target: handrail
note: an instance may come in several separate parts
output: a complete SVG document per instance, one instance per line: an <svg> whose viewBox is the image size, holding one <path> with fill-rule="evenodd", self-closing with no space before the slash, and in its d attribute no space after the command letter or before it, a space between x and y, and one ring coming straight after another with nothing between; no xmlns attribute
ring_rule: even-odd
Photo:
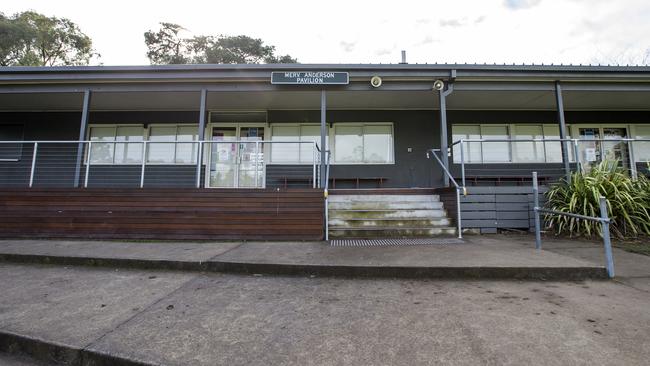
<svg viewBox="0 0 650 366"><path fill-rule="evenodd" d="M325 200L324 204L325 216L325 240L328 241L329 239L329 220L328 197L329 176L330 166L330 160L331 154L330 150L326 150L326 164L325 181L324 194Z"/></svg>
<svg viewBox="0 0 650 366"><path fill-rule="evenodd" d="M609 225L612 220L608 217L607 202L606 198L602 196L599 197L600 217L594 217L567 212L545 209L539 205L539 188L537 178L537 172L532 172L533 183L534 213L536 250L541 250L541 232L540 213L572 217L579 219L587 220L601 223L604 246L605 251L606 267L609 278L613 278L615 275Z"/></svg>
<svg viewBox="0 0 650 366"><path fill-rule="evenodd" d="M454 185L456 190L457 218L457 224L458 238L462 240L462 222L461 205L460 196L461 188L457 183L436 153L442 151L439 149L429 149L427 152L427 158L430 158L429 153L431 153L443 170L446 175L450 178L450 180ZM463 187L463 195L465 196L467 195L467 191L465 187Z"/></svg>

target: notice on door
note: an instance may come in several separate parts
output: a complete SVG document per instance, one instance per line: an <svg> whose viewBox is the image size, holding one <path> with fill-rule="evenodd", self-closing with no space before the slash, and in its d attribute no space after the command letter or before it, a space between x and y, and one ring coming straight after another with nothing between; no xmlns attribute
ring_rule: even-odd
<svg viewBox="0 0 650 366"><path fill-rule="evenodd" d="M271 79L271 84L298 85L345 85L349 84L349 72L317 71L284 71L282 72L272 72Z"/></svg>

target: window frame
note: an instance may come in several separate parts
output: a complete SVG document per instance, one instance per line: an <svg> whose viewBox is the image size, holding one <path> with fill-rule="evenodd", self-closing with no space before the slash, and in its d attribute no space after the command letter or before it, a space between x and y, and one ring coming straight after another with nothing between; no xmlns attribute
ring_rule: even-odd
<svg viewBox="0 0 650 366"><path fill-rule="evenodd" d="M517 126L541 126L545 138L547 138L546 133L546 129L557 125L543 122L537 122L535 123L494 123L467 123L451 124L451 131L452 139L453 141L454 127L459 126L479 126L479 131L482 139L484 139L482 131L482 126L505 126L508 130L508 138L514 141L508 142L509 156L509 161L496 162L492 161L485 161L483 154L485 150L483 141L481 144L481 152L480 161L465 162L465 164L537 164L561 164L561 161L552 162L548 162L547 144L554 142L544 142L544 161L531 161L525 162L519 161L515 161L514 157L513 144L515 143ZM571 163L575 162L572 144L569 144L568 158ZM460 154L455 154L452 148L452 160L453 164L461 164L460 159ZM568 125L567 123L566 128L569 133L569 138L572 136L574 124Z"/></svg>
<svg viewBox="0 0 650 366"><path fill-rule="evenodd" d="M93 142L93 144L113 144L113 149L111 162L89 162L88 156L90 144L87 143L85 147L84 162L83 160L84 165L89 164L93 166L98 165L112 166L110 165L120 165L124 166L133 165L137 166L142 165L142 160L138 163L127 163L115 162L115 158L116 152L115 145L119 143L126 143L123 141L116 141L117 133L117 129L121 127L142 127L143 131L142 136L143 141L147 141L147 129L143 123L127 123L125 124L89 124L87 130L87 135L86 140L91 141L92 135L91 137L92 128L113 128L114 132L112 141L102 142Z"/></svg>
<svg viewBox="0 0 650 366"><path fill-rule="evenodd" d="M174 144L174 155L173 162L149 162L149 154L150 150L149 149L145 155L146 161L146 165L155 165L159 166L172 165L186 166L191 165L197 165L196 157L194 158L195 162L190 162L178 163L177 161L178 137L178 127L191 127L196 126L197 135L197 140L192 141L198 143L199 134L199 125L191 123L151 123L145 128L146 132L146 136L145 140L149 143L151 134L151 127L175 127L176 131L175 137L174 141L164 142L160 142L161 144L166 143L170 144ZM181 143L188 143L188 141L181 141Z"/></svg>
<svg viewBox="0 0 650 366"><path fill-rule="evenodd" d="M0 124L0 126L18 126L22 127L20 136L18 140L15 140L18 146L17 153L18 158L9 158L11 159L4 158L0 158L0 162L17 162L21 161L23 153L24 147L25 124L21 123L9 123L5 124ZM13 140L4 140L7 141L15 141ZM5 145L12 145L10 144L2 144Z"/></svg>
<svg viewBox="0 0 650 366"><path fill-rule="evenodd" d="M280 122L278 123L271 123L268 128L269 143L269 147L268 158L266 162L267 165L313 165L313 162L300 162L300 154L301 148L303 144L300 143L302 136L300 133L303 126L309 126L320 127L320 123L286 123ZM274 162L273 159L272 149L273 145L273 131L274 127L297 127L299 132L298 137L298 141L294 143L298 144L298 161ZM330 127L326 125L327 131L326 140L326 144L328 144L330 139L329 134ZM315 157L315 163L318 164L319 160ZM320 145L320 140L316 142ZM320 139L320 132L319 137Z"/></svg>
<svg viewBox="0 0 650 366"><path fill-rule="evenodd" d="M330 129L329 137L332 153L331 165L395 165L395 145L394 122L335 122ZM362 128L362 146L365 151L365 131L362 127L369 126L389 126L391 133L390 158L388 162L366 162L362 160L361 162L336 162L336 127L338 126L348 127L361 126Z"/></svg>
<svg viewBox="0 0 650 366"><path fill-rule="evenodd" d="M106 124L97 123L93 124L88 124L86 140L90 142L92 128L113 128L114 130L113 141L101 142L92 142L95 143L100 143L113 144L112 162L91 162L91 165L102 165L109 166L114 165L129 166L141 166L143 162L141 161L137 163L123 163L114 161L116 152L115 145L121 143L126 143L123 141L119 141L115 140L117 133L117 129L121 127L141 127L143 131L143 141L149 142L150 136L150 131L151 127L175 127L176 131L175 140L167 143L174 144L174 162L168 163L149 162L149 150L145 155L145 165L156 165L160 166L169 165L176 165L183 166L196 165L196 161L188 163L180 163L176 162L178 128L183 126L190 127L197 126L197 140L199 135L198 124L192 123L132 123ZM83 164L88 165L88 144L86 144ZM203 164L206 164L204 155Z"/></svg>

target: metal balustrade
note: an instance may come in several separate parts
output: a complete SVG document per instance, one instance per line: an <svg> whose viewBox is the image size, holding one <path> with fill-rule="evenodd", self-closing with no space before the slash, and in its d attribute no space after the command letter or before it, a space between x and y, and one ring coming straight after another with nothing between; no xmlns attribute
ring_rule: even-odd
<svg viewBox="0 0 650 366"><path fill-rule="evenodd" d="M271 166L290 166L301 175L287 178L300 180L302 184L315 188L319 186L319 154L316 142L310 141L236 141L0 141L0 187L140 187L189 187L263 188L267 187L267 169Z"/></svg>
<svg viewBox="0 0 650 366"><path fill-rule="evenodd" d="M468 179L501 181L518 178L529 181L531 172L537 171L540 177L555 180L565 177L570 180L570 172L580 171L584 172L603 161L618 161L621 167L625 168L634 180L641 174L648 174L648 164L650 160L650 139L613 138L569 139L544 138L534 139L501 139L483 138L481 139L461 139L452 143L450 147L453 159L450 163L451 170L460 181L462 187L466 187ZM566 152L566 158L563 157L563 145Z"/></svg>

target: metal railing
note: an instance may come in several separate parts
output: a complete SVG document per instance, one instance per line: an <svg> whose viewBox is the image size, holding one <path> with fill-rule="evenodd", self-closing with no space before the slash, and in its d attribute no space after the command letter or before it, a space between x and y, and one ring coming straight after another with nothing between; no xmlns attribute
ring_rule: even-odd
<svg viewBox="0 0 650 366"><path fill-rule="evenodd" d="M564 176L570 179L567 173L575 171L587 171L594 165L605 160L616 160L627 170L632 178L636 179L639 173L637 164L650 161L650 139L614 138L585 138L575 139L544 138L528 139L511 138L501 139L484 138L482 139L461 139L452 143L450 147L453 153L453 162L460 165L460 178L462 187L466 187L468 172L473 176L496 177L512 175L530 176L531 170L542 171L545 175L557 178ZM534 164L536 168L522 167L530 164ZM563 145L567 161L563 157ZM501 167L495 168L500 164L507 165Z"/></svg>
<svg viewBox="0 0 650 366"><path fill-rule="evenodd" d="M454 186L456 190L457 219L456 217L457 224L458 238L462 238L462 226L461 201L460 197L462 188L463 195L466 196L467 195L467 191L465 187L460 187L447 168L436 154L442 151L439 149L429 149L427 152L427 158L430 158L431 154L435 159L448 177L450 181Z"/></svg>
<svg viewBox="0 0 650 366"><path fill-rule="evenodd" d="M325 173L324 185L325 186L321 187L320 178L320 164L319 169L318 179L319 183L318 187L324 189L324 218L325 216L324 229L325 241L329 241L329 216L328 201L329 191L328 193L330 170L330 166L331 150L325 150L326 157L325 162ZM317 150L318 159L320 162L320 154L323 153L316 143L315 149Z"/></svg>
<svg viewBox="0 0 650 366"><path fill-rule="evenodd" d="M602 234L604 246L606 267L608 275L612 279L615 275L609 225L611 221L608 216L607 201L605 197L599 196L600 217L593 217L578 214L547 209L539 206L539 190L537 178L537 172L533 172L532 176L533 184L534 207L535 235L536 249L540 251L542 247L541 240L541 229L540 214L551 215L558 215L571 217L582 220L587 220L601 223Z"/></svg>
<svg viewBox="0 0 650 366"><path fill-rule="evenodd" d="M266 187L266 171L269 164L280 165L303 166L302 171L307 172L306 166L311 165L309 183L314 189L319 185L316 178L318 155L316 141L247 141L243 140L227 141L94 141L0 141L0 186L19 187L23 186L78 187L108 186L131 187L201 187L203 181L206 187L261 188Z"/></svg>

